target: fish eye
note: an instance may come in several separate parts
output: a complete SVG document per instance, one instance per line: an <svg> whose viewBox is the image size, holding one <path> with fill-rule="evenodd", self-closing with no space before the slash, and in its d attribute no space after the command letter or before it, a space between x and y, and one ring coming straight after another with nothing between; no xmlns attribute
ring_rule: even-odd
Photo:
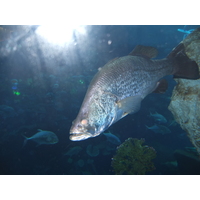
<svg viewBox="0 0 200 200"><path fill-rule="evenodd" d="M88 124L88 120L84 119L81 121L82 126L83 125L87 125Z"/></svg>

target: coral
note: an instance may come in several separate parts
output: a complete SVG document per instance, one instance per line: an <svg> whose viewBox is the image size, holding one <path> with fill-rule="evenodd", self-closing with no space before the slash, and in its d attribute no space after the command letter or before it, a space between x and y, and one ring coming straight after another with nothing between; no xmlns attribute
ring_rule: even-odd
<svg viewBox="0 0 200 200"><path fill-rule="evenodd" d="M156 152L154 148L142 144L146 141L143 139L128 138L127 140L118 147L116 155L113 157L112 162L111 164L113 168L116 175L144 175L146 172L151 171L155 169L155 167L152 161L156 156Z"/></svg>

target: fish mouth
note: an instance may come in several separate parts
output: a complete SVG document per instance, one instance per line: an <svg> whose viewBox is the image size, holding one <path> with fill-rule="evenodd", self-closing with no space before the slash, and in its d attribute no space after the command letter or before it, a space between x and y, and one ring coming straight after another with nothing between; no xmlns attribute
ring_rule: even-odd
<svg viewBox="0 0 200 200"><path fill-rule="evenodd" d="M79 141L87 139L91 137L94 137L94 135L90 134L92 133L86 132L84 133L70 133L70 135L69 139L72 141Z"/></svg>
<svg viewBox="0 0 200 200"><path fill-rule="evenodd" d="M68 138L72 141L78 141L85 140L89 138L98 136L101 132L97 132L93 134L89 132L70 132L70 137Z"/></svg>

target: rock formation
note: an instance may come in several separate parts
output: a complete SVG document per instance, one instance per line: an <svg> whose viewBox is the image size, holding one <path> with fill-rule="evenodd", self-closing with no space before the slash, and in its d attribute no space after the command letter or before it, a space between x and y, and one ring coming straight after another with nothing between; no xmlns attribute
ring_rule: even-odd
<svg viewBox="0 0 200 200"><path fill-rule="evenodd" d="M199 154L200 154L200 79L196 80L180 79L176 79L174 80L178 83L177 84L174 89L173 92L170 104L168 108L172 113L173 114L175 119L180 125L182 129L186 131L192 143L196 148ZM185 38L182 42L184 44L185 48L185 52L190 59L195 61L198 65L200 71L200 28L198 28Z"/></svg>

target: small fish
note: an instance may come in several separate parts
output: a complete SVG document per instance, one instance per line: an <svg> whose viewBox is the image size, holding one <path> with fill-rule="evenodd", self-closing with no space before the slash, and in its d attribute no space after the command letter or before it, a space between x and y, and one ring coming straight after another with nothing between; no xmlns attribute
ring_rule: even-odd
<svg viewBox="0 0 200 200"><path fill-rule="evenodd" d="M155 132L156 133L160 133L164 135L164 134L171 133L171 130L165 126L161 125L155 125L157 124L154 125L150 127L149 128L146 124L145 126L149 129Z"/></svg>
<svg viewBox="0 0 200 200"><path fill-rule="evenodd" d="M64 155L72 157L71 156L77 155L81 150L82 152L82 147L78 146L76 146L71 148L65 153L64 154Z"/></svg>
<svg viewBox="0 0 200 200"><path fill-rule="evenodd" d="M177 126L179 124L173 119L169 121L169 126Z"/></svg>
<svg viewBox="0 0 200 200"><path fill-rule="evenodd" d="M167 123L167 119L162 115L156 112L154 114L150 113L150 117L151 115L155 120L156 121L162 123Z"/></svg>
<svg viewBox="0 0 200 200"><path fill-rule="evenodd" d="M89 144L86 149L86 152L89 156L94 157L98 156L100 152L98 146L94 146L90 144Z"/></svg>
<svg viewBox="0 0 200 200"><path fill-rule="evenodd" d="M185 30L186 26L185 25L184 29L177 29L178 31L184 33L183 39L184 39L196 29Z"/></svg>
<svg viewBox="0 0 200 200"><path fill-rule="evenodd" d="M73 123L70 132L70 140L75 141L79 141L98 136L116 122L129 114L135 113L140 110L141 101L149 94L153 92L162 93L166 91L167 87L167 81L163 77L167 75L174 75L174 78L198 79L200 77L197 63L189 59L186 54L184 44L180 43L166 58L157 60L150 59L156 57L158 52L157 49L140 45L136 46L134 50L127 56L116 58L110 61L97 72L90 84L77 117Z"/></svg>
<svg viewBox="0 0 200 200"><path fill-rule="evenodd" d="M104 132L103 134L106 136L108 141L115 145L120 145L121 143L120 139L115 135L109 132L107 133Z"/></svg>
<svg viewBox="0 0 200 200"><path fill-rule="evenodd" d="M153 130L158 130L159 129L157 125L156 124L150 127L146 125L145 125L148 129Z"/></svg>
<svg viewBox="0 0 200 200"><path fill-rule="evenodd" d="M186 151L191 152L197 153L197 151L195 147L185 147Z"/></svg>
<svg viewBox="0 0 200 200"><path fill-rule="evenodd" d="M46 131L39 129L38 130L39 132L30 137L27 137L23 135L21 136L25 137L25 140L23 146L25 146L25 144L26 144L28 140L32 140L38 144L38 145L47 144L55 144L59 141L58 138L55 133L54 133L50 131Z"/></svg>
<svg viewBox="0 0 200 200"><path fill-rule="evenodd" d="M5 119L14 117L18 114L16 114L14 108L11 107L6 105L0 105L0 118Z"/></svg>
<svg viewBox="0 0 200 200"><path fill-rule="evenodd" d="M192 33L195 29L186 30L182 29L177 29L178 31L183 33L187 34L187 35Z"/></svg>

